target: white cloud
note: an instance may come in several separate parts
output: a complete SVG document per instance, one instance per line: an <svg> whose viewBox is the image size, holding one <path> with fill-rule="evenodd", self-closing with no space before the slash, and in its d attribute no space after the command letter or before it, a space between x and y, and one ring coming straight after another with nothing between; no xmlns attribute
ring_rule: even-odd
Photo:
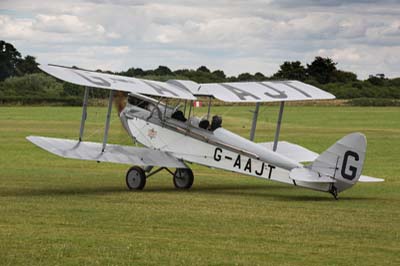
<svg viewBox="0 0 400 266"><path fill-rule="evenodd" d="M9 17L0 15L0 36L2 36L2 38L14 40L19 40L23 39L26 40L32 37L32 21L28 19L21 19L17 21L12 19Z"/></svg>
<svg viewBox="0 0 400 266"><path fill-rule="evenodd" d="M92 27L82 22L78 17L70 15L46 15L40 14L36 16L34 28L40 31L58 33L79 33L88 31L93 29ZM100 25L97 26L101 27Z"/></svg>
<svg viewBox="0 0 400 266"><path fill-rule="evenodd" d="M146 1L70 0L33 2L26 0L3 0L0 4L0 37L15 44L22 53L37 56L39 61L70 65L77 65L88 68L101 68L119 71L132 66L148 68L166 65L172 68L189 67L195 68L201 65L206 65L213 69L219 68L224 70L229 74L237 74L243 72L261 72L268 74L275 73L282 62L288 60L298 60L308 64L316 55L331 56L341 69L355 71L362 78L368 77L369 72L383 72L392 76L400 76L398 66L400 35L400 4L396 1L368 1L364 0L346 1L318 1L310 0L301 2L292 0L278 1L244 1L240 0L202 1L154 1L150 4Z"/></svg>
<svg viewBox="0 0 400 266"><path fill-rule="evenodd" d="M338 67L350 71L357 73L363 77L367 77L369 74L384 73L389 76L399 76L397 68L400 64L400 59L398 55L400 55L400 46L390 47L368 47L364 45L360 45L349 49L332 49L328 50L322 49L317 53L321 56L326 56L335 60L333 61L339 62Z"/></svg>
<svg viewBox="0 0 400 266"><path fill-rule="evenodd" d="M329 57L333 59L333 60L337 62L339 61L343 63L352 63L359 62L362 58L358 51L354 48L350 48L346 49L334 49L328 50L322 49L318 51L318 55L325 57Z"/></svg>

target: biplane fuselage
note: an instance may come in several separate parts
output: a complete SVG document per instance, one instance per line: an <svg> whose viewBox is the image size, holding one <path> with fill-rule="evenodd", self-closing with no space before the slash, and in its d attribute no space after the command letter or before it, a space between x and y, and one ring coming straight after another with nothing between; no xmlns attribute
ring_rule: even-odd
<svg viewBox="0 0 400 266"><path fill-rule="evenodd" d="M288 176L290 171L297 167L303 167L303 165L277 153L221 127L212 131L198 127L198 118L194 116L189 118L187 122L182 122L170 117L170 112L155 112L161 115L150 115L150 111L128 104L126 108L121 112L120 116L124 126L133 138L140 143L149 148L166 152L183 161L221 169L257 177L313 189L323 191L328 191L330 186L325 183L318 183L296 182Z"/></svg>

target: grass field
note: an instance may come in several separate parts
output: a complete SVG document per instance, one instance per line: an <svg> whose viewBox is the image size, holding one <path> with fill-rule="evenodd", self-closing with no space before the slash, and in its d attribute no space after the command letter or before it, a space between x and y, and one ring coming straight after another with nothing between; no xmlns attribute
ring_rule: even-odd
<svg viewBox="0 0 400 266"><path fill-rule="evenodd" d="M163 172L149 179L143 192L129 192L125 185L125 173L129 166L62 159L41 150L24 139L29 135L77 138L81 109L74 107L0 107L0 265L306 265L400 265L400 108L310 107L288 106L285 111L281 138L321 152L347 133L358 131L365 133L368 139L368 149L364 174L387 179L384 183L360 184L340 195L340 200L334 201L330 195L194 165L195 181L193 189L186 192L173 190L172 177ZM243 135L248 136L251 117L250 107L217 107L212 111L223 115L225 127ZM272 140L278 107L263 107L257 132L257 141ZM88 140L99 141L102 137L105 108L90 107L86 135ZM127 144L129 140L114 113L109 142Z"/></svg>

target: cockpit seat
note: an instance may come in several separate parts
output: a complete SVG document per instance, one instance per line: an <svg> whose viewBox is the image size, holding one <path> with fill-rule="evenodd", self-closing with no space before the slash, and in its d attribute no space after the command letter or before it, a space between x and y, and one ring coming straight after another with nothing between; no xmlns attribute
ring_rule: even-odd
<svg viewBox="0 0 400 266"><path fill-rule="evenodd" d="M200 122L200 119L197 117L193 116L189 118L189 124L194 127L198 127Z"/></svg>
<svg viewBox="0 0 400 266"><path fill-rule="evenodd" d="M183 112L179 110L175 111L171 116L171 118L175 119L179 121L186 122L187 120L184 116Z"/></svg>

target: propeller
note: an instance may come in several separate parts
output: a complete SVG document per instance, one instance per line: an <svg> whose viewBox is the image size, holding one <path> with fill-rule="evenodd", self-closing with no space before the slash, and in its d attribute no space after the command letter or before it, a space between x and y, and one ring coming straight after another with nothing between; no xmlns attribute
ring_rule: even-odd
<svg viewBox="0 0 400 266"><path fill-rule="evenodd" d="M116 107L118 111L118 117L124 108L125 108L127 99L127 93L122 91L116 91L114 95L114 104Z"/></svg>

